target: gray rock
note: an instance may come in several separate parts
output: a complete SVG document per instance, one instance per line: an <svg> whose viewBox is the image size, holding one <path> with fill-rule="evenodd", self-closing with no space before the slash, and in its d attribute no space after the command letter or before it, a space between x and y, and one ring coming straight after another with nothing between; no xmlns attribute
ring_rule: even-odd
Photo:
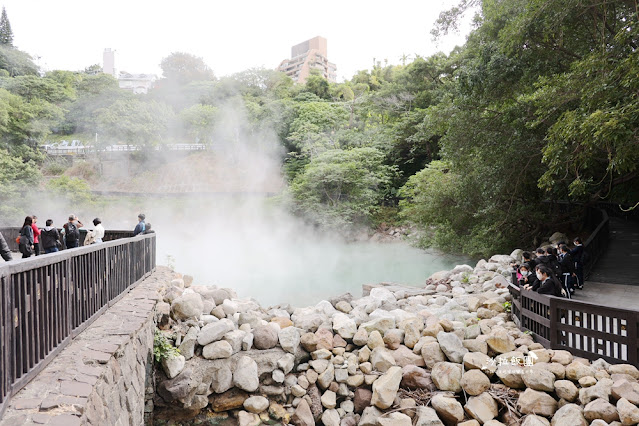
<svg viewBox="0 0 639 426"><path fill-rule="evenodd" d="M257 390L259 386L258 367L256 362L251 358L247 356L241 356L238 360L233 372L233 384L237 387L248 392L253 392Z"/></svg>
<svg viewBox="0 0 639 426"><path fill-rule="evenodd" d="M462 341L456 334L452 333L439 332L437 335L437 339L439 344L442 351L451 362L457 363L461 363L465 354L468 353L468 349L464 348Z"/></svg>
<svg viewBox="0 0 639 426"><path fill-rule="evenodd" d="M378 422L379 426L412 426L412 419L405 414L398 412L392 412L394 413L387 414L379 418Z"/></svg>
<svg viewBox="0 0 639 426"><path fill-rule="evenodd" d="M181 355L176 356L171 356L162 358L161 364L165 373L169 379L175 378L185 367L185 357Z"/></svg>
<svg viewBox="0 0 639 426"><path fill-rule="evenodd" d="M376 380L373 384L373 394L371 402L372 404L381 409L388 409L392 404L397 394L402 377L402 370L399 366L394 366L389 368L387 372Z"/></svg>
<svg viewBox="0 0 639 426"><path fill-rule="evenodd" d="M432 408L424 406L418 406L417 409L417 420L415 426L444 426L444 425L437 415L436 411Z"/></svg>
<svg viewBox="0 0 639 426"><path fill-rule="evenodd" d="M343 338L347 340L351 340L357 331L357 326L354 320L347 315L343 313L337 313L333 316L332 323L333 330Z"/></svg>
<svg viewBox="0 0 639 426"><path fill-rule="evenodd" d="M198 334L197 339L197 343L202 346L205 346L210 343L219 340L227 333L235 329L234 323L228 319L223 319L217 322L208 324L202 328Z"/></svg>
<svg viewBox="0 0 639 426"><path fill-rule="evenodd" d="M294 327L287 327L279 331L278 336L279 343L282 348L287 352L291 353L295 353L300 345L301 337L298 329Z"/></svg>
<svg viewBox="0 0 639 426"><path fill-rule="evenodd" d="M431 378L436 387L440 390L445 391L451 391L457 393L462 391L461 384L462 372L461 365L447 362L438 362L432 369L431 374Z"/></svg>
<svg viewBox="0 0 639 426"><path fill-rule="evenodd" d="M187 293L175 299L171 304L171 309L173 316L176 320L186 320L190 318L199 318L203 311L203 304L201 296L196 293Z"/></svg>
<svg viewBox="0 0 639 426"><path fill-rule="evenodd" d="M227 341L223 340L224 341L219 341L213 342L205 346L202 351L202 356L206 359L211 359L209 360L228 358L233 354L233 349Z"/></svg>
<svg viewBox="0 0 639 426"><path fill-rule="evenodd" d="M253 346L258 349L264 350L266 349L270 349L276 346L278 342L278 333L274 326L267 325L257 326L253 331Z"/></svg>
<svg viewBox="0 0 639 426"><path fill-rule="evenodd" d="M380 410L373 406L371 406L364 409L359 422L357 426L378 426L378 420L382 413Z"/></svg>
<svg viewBox="0 0 639 426"><path fill-rule="evenodd" d="M459 424L464 418L464 410L459 402L454 397L439 393L433 396L431 400L431 405L443 421L452 424Z"/></svg>
<svg viewBox="0 0 639 426"><path fill-rule="evenodd" d="M308 403L305 399L302 399L296 408L295 412L291 418L293 424L300 426L315 426L315 422L313 414Z"/></svg>
<svg viewBox="0 0 639 426"><path fill-rule="evenodd" d="M251 396L244 401L243 406L249 412L258 414L265 411L269 406L269 400L262 396Z"/></svg>
<svg viewBox="0 0 639 426"><path fill-rule="evenodd" d="M545 392L536 391L532 389L527 389L519 395L518 406L520 411L525 414L535 414L550 418L558 409L557 401Z"/></svg>
<svg viewBox="0 0 639 426"><path fill-rule="evenodd" d="M340 424L340 416L337 410L333 409L329 409L324 411L321 417L321 420L324 425L325 426L339 426Z"/></svg>

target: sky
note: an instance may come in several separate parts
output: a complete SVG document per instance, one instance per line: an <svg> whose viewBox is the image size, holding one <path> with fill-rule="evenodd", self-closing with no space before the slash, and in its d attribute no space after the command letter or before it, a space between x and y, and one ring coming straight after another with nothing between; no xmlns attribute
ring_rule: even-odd
<svg viewBox="0 0 639 426"><path fill-rule="evenodd" d="M293 45L319 35L328 39L328 58L338 66L338 81L350 78L359 70L372 68L373 59L399 65L402 54L428 56L439 51L447 52L465 40L465 33L449 35L437 43L432 40L430 30L439 13L454 4L456 0L395 0L391 2L351 0L314 2L283 0L206 1L184 0L180 2L161 0L112 0L105 2L78 0L0 0L7 11L14 35L14 46L32 55L45 71L54 69L81 70L93 64L101 64L104 48L114 49L116 70L132 73L151 73L161 76L160 61L174 51L188 52L203 58L219 77L255 67L276 68L281 61L290 57L290 50Z"/></svg>

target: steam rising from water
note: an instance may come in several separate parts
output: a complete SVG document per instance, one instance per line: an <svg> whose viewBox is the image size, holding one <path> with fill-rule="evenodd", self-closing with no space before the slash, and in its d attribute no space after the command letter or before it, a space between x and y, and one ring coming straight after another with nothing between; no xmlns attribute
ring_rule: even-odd
<svg viewBox="0 0 639 426"><path fill-rule="evenodd" d="M62 226L69 213L77 213L88 228L93 217L100 216L106 229L134 229L137 213L143 212L157 233L158 264L173 263L177 271L194 275L196 284L211 284L235 289L241 297L253 297L265 305L288 303L298 307L349 291L359 296L362 284L390 281L419 286L433 272L451 267L465 259L445 257L412 248L405 244L346 243L336 236L323 233L305 223L302 218L292 216L284 206L266 197L266 193L280 190L283 182L280 170L283 153L273 132L249 127L242 108L235 103L221 109L222 114L215 130L212 149L180 162L167 158L166 166L154 171L124 176L134 183L132 191L152 194L184 184L201 195L177 194L161 197L117 197L100 209L75 206L52 199L45 194L36 201L32 211L40 217L40 227L46 218L53 218L57 226Z"/></svg>

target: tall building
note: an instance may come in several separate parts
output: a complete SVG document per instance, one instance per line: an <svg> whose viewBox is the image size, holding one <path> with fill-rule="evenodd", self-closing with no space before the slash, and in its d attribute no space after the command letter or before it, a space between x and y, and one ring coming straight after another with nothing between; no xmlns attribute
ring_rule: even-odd
<svg viewBox="0 0 639 426"><path fill-rule="evenodd" d="M299 83L304 84L312 69L316 69L320 71L321 75L330 82L336 82L336 65L328 61L327 54L327 40L322 37L318 36L291 47L291 58L282 61L277 69L290 77Z"/></svg>
<svg viewBox="0 0 639 426"><path fill-rule="evenodd" d="M103 55L103 73L111 75L115 77L116 76L115 63L115 51L109 48L105 48Z"/></svg>

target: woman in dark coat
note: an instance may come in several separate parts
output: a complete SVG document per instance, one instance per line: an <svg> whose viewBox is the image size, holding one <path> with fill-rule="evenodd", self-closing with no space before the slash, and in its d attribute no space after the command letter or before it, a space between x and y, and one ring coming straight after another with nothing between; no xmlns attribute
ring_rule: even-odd
<svg viewBox="0 0 639 426"><path fill-rule="evenodd" d="M22 258L26 258L30 257L33 253L34 249L34 236L32 227L33 221L31 216L27 216L23 225L20 232L19 251L23 254Z"/></svg>

